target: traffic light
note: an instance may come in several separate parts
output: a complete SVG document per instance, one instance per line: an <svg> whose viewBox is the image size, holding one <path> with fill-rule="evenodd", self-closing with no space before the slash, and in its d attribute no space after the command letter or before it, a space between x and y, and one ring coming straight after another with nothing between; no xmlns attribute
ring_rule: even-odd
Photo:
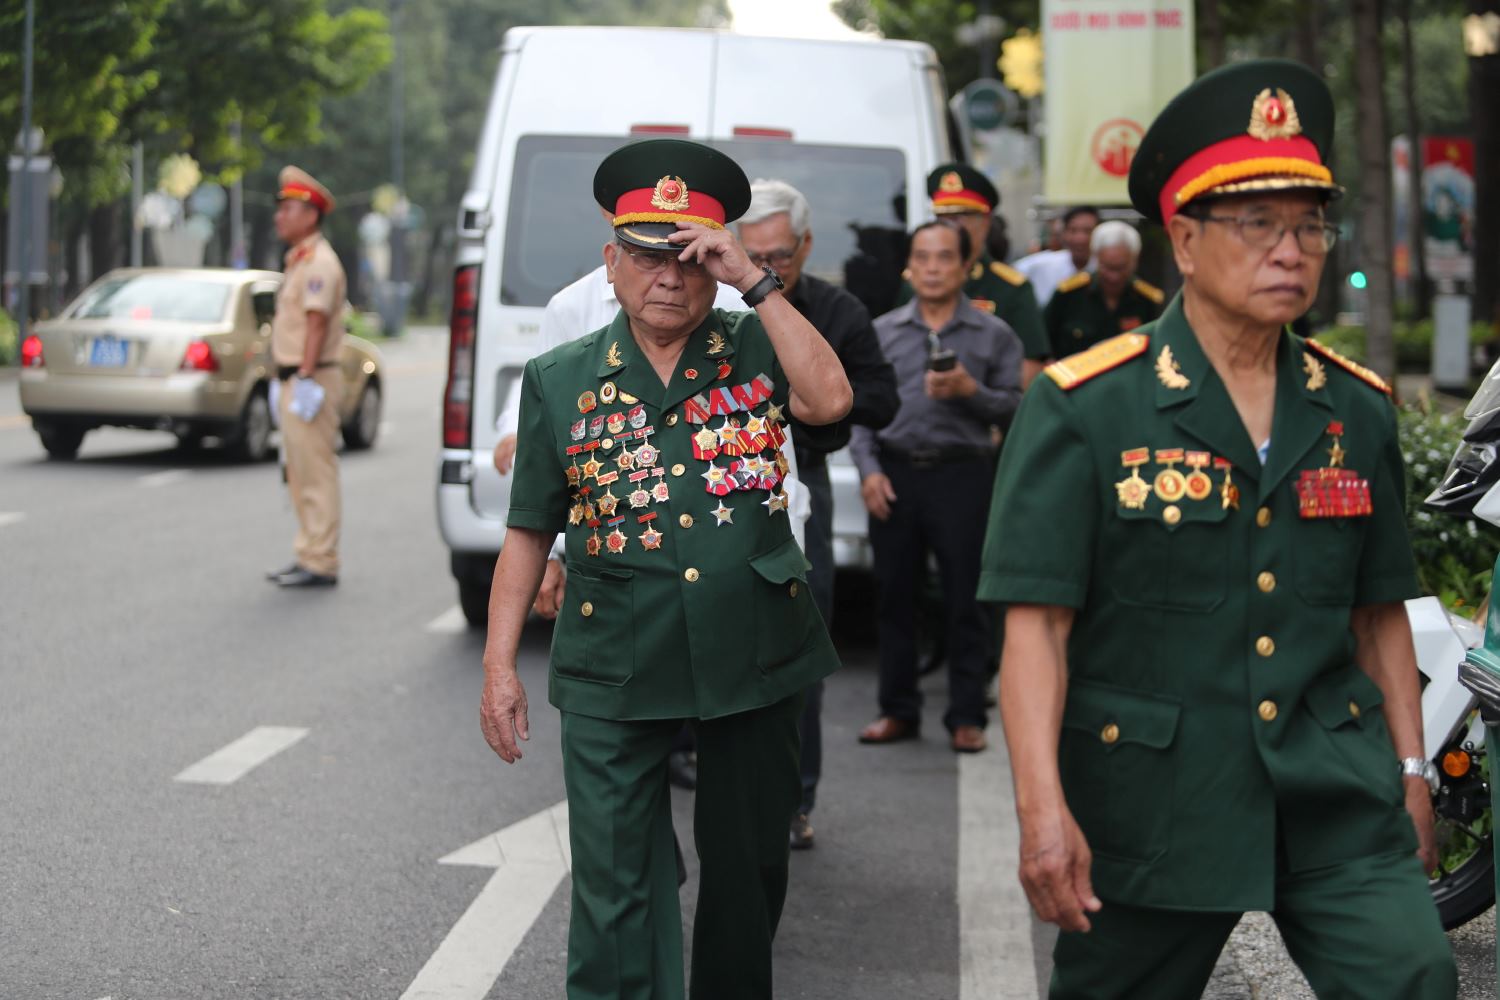
<svg viewBox="0 0 1500 1000"><path fill-rule="evenodd" d="M1028 99L1038 97L1044 90L1042 37L1023 27L1012 37L1001 42L1001 53L997 65L1007 86Z"/></svg>
<svg viewBox="0 0 1500 1000"><path fill-rule="evenodd" d="M1348 281L1351 287L1356 290L1362 290L1366 288L1367 284L1367 277L1363 271L1356 270L1350 274Z"/></svg>

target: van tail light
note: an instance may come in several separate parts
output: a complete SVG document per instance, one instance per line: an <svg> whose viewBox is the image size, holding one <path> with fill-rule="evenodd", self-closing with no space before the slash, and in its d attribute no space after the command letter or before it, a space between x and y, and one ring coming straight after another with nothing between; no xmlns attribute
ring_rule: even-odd
<svg viewBox="0 0 1500 1000"><path fill-rule="evenodd" d="M21 364L22 368L39 368L44 366L43 345L39 336L32 334L23 339L20 352Z"/></svg>
<svg viewBox="0 0 1500 1000"><path fill-rule="evenodd" d="M790 141L794 138L791 130L778 128L750 126L734 126L732 133L735 138L748 138L769 139L785 141Z"/></svg>
<svg viewBox="0 0 1500 1000"><path fill-rule="evenodd" d="M207 342L200 340L194 340L188 345L181 364L181 370L192 371L218 372L219 365L211 347Z"/></svg>
<svg viewBox="0 0 1500 1000"><path fill-rule="evenodd" d="M450 343L448 373L444 394L443 415L443 444L445 448L466 449L471 447L472 409L477 321L479 270L478 265L464 265L455 269L450 327Z"/></svg>
<svg viewBox="0 0 1500 1000"><path fill-rule="evenodd" d="M690 135L690 126L683 124L656 124L640 123L630 126L630 134L635 136L644 135Z"/></svg>

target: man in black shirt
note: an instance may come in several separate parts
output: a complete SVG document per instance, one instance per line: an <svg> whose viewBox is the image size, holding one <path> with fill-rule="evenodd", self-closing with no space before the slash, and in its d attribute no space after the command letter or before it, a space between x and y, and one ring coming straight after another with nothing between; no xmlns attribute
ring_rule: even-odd
<svg viewBox="0 0 1500 1000"><path fill-rule="evenodd" d="M844 421L824 427L810 427L792 419L799 476L810 493L811 515L806 528L805 552L812 567L808 577L814 599L826 622L832 620L834 575L832 533L833 502L826 457L847 444L854 423L876 429L887 426L896 415L899 401L894 371L885 360L866 308L849 292L804 272L813 244L808 203L801 193L781 180L755 180L750 206L739 222L739 239L754 264L773 267L784 282L783 294L828 341L842 363L854 393L853 409ZM792 848L806 849L814 844L810 819L821 769L821 737L820 718L823 686L820 680L808 693L801 724L803 800L790 832Z"/></svg>

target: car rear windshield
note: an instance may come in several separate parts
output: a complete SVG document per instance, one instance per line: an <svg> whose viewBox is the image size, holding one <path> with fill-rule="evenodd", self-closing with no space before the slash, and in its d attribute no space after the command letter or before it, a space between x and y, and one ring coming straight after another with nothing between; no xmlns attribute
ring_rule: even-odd
<svg viewBox="0 0 1500 1000"><path fill-rule="evenodd" d="M122 319L191 322L215 322L223 318L230 288L227 284L166 275L133 275L104 280L83 292L67 315L77 319Z"/></svg>
<svg viewBox="0 0 1500 1000"><path fill-rule="evenodd" d="M625 141L618 137L535 135L521 137L517 146L508 216L500 299L506 305L544 306L553 294L602 264L601 248L612 236L592 197L592 178L601 160ZM905 225L905 156L900 149L809 145L772 140L712 141L739 164L749 177L786 180L809 200L814 243L805 271L837 284L858 284L871 265L870 244L898 244Z"/></svg>

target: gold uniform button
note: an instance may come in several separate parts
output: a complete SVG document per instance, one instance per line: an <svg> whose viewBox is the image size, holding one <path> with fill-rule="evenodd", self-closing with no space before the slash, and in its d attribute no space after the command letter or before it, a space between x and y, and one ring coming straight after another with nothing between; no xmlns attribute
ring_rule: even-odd
<svg viewBox="0 0 1500 1000"><path fill-rule="evenodd" d="M1358 719L1361 714L1361 710L1358 704L1351 699L1348 704L1348 708L1352 717Z"/></svg>
<svg viewBox="0 0 1500 1000"><path fill-rule="evenodd" d="M1256 581L1259 590L1265 593L1271 593L1276 588L1276 579L1273 573L1265 571L1259 574Z"/></svg>
<svg viewBox="0 0 1500 1000"><path fill-rule="evenodd" d="M1180 508L1175 505L1167 505L1163 510L1162 515L1164 522L1169 525L1174 525L1180 522L1182 516Z"/></svg>
<svg viewBox="0 0 1500 1000"><path fill-rule="evenodd" d="M1117 724L1111 723L1104 726L1099 736L1104 744L1111 745L1117 742L1120 736L1120 731Z"/></svg>
<svg viewBox="0 0 1500 1000"><path fill-rule="evenodd" d="M1256 522L1259 527L1263 528L1267 527L1271 523L1272 515L1268 507L1262 507L1258 509L1256 516Z"/></svg>
<svg viewBox="0 0 1500 1000"><path fill-rule="evenodd" d="M792 582L789 587L789 593L790 597L794 598L798 595L799 589L797 582Z"/></svg>
<svg viewBox="0 0 1500 1000"><path fill-rule="evenodd" d="M1261 636L1256 640L1255 647L1256 652L1263 657L1269 657L1273 655L1275 651L1275 644L1273 639L1268 636Z"/></svg>
<svg viewBox="0 0 1500 1000"><path fill-rule="evenodd" d="M1278 707L1274 702L1268 699L1261 702L1258 707L1258 714L1262 720L1269 723L1275 720L1278 714Z"/></svg>
<svg viewBox="0 0 1500 1000"><path fill-rule="evenodd" d="M667 426L675 426L678 422L678 416L675 412L667 416L665 421Z"/></svg>
<svg viewBox="0 0 1500 1000"><path fill-rule="evenodd" d="M581 613L583 617L589 617L593 614L594 608L591 602L584 602L581 606Z"/></svg>
<svg viewBox="0 0 1500 1000"><path fill-rule="evenodd" d="M685 466L680 463L672 465L671 470L671 474L675 477L681 477L685 472Z"/></svg>
<svg viewBox="0 0 1500 1000"><path fill-rule="evenodd" d="M700 576L699 572L696 568L690 567L684 571L684 579L690 583L696 582Z"/></svg>
<svg viewBox="0 0 1500 1000"><path fill-rule="evenodd" d="M688 514L684 514L680 516L679 521L680 526L685 529L693 527L694 521L692 516Z"/></svg>

